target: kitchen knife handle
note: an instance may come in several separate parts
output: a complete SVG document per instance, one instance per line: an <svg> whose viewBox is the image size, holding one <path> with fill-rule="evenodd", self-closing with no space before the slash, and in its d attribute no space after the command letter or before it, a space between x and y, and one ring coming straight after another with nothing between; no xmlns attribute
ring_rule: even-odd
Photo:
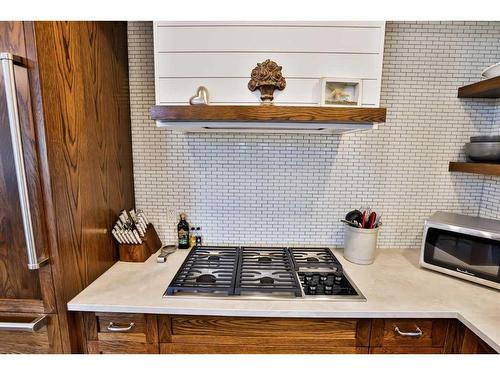
<svg viewBox="0 0 500 375"><path fill-rule="evenodd" d="M39 259L36 252L36 246L29 199L25 165L21 132L21 126L18 108L18 103L14 70L14 64L27 68L24 58L8 53L0 53L0 58L3 70L6 99L14 160L19 196L26 247L28 262L28 269L33 270L39 269L41 265L47 261L47 258Z"/></svg>

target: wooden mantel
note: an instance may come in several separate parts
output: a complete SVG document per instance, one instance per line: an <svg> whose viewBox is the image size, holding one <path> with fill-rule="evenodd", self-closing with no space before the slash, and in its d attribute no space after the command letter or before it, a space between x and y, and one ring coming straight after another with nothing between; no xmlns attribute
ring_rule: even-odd
<svg viewBox="0 0 500 375"><path fill-rule="evenodd" d="M165 122L278 122L321 123L366 124L385 122L386 118L386 108L340 107L298 106L263 105L156 105L151 108L151 116L153 120Z"/></svg>

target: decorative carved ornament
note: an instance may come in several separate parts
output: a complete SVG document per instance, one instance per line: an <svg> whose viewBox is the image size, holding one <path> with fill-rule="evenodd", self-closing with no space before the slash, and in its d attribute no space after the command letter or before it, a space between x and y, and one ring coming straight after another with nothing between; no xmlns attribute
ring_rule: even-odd
<svg viewBox="0 0 500 375"><path fill-rule="evenodd" d="M257 63L257 66L251 71L251 78L248 84L249 90L253 92L257 89L259 89L261 93L261 97L260 97L264 104L272 104L273 98L274 100L273 94L276 89L282 90L286 87L286 83L285 79L282 75L282 67L277 65L275 62L268 59L261 63Z"/></svg>

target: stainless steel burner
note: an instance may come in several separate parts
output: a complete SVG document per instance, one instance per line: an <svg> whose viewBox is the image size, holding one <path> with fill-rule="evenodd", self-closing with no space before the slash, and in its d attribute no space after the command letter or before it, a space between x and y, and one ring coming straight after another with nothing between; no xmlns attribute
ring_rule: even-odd
<svg viewBox="0 0 500 375"><path fill-rule="evenodd" d="M217 279L216 278L214 275L210 274L202 274L196 278L196 281L200 283L215 283Z"/></svg>
<svg viewBox="0 0 500 375"><path fill-rule="evenodd" d="M274 284L275 280L273 278L265 276L266 277L261 277L259 280L261 284L267 285L271 285Z"/></svg>

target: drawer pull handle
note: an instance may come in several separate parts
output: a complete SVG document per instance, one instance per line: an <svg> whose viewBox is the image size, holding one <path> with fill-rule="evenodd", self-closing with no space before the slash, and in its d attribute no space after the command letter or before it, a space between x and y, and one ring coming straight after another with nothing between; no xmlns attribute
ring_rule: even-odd
<svg viewBox="0 0 500 375"><path fill-rule="evenodd" d="M114 324L116 323L110 322L107 328L108 331L117 332L127 332L131 330L132 330L136 323L132 322L127 326L118 326Z"/></svg>
<svg viewBox="0 0 500 375"><path fill-rule="evenodd" d="M394 330L398 335L406 337L418 337L422 336L423 333L421 329L417 326L415 332L404 332L399 329L400 328L396 326Z"/></svg>
<svg viewBox="0 0 500 375"><path fill-rule="evenodd" d="M42 328L47 325L48 319L47 315L41 315L36 317L30 322L4 322L0 321L0 331L3 330L19 331L28 332L36 332Z"/></svg>

